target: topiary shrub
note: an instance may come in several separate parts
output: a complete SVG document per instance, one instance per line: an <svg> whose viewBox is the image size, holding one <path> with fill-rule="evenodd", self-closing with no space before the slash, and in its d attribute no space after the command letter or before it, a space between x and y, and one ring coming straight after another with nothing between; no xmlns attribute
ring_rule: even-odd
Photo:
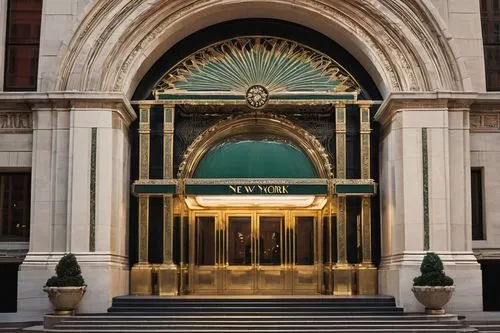
<svg viewBox="0 0 500 333"><path fill-rule="evenodd" d="M68 253L63 256L59 261L56 267L56 276L53 276L46 281L46 287L58 287L75 286L77 287L85 285L85 282L81 274L81 270L76 258L73 253Z"/></svg>
<svg viewBox="0 0 500 333"><path fill-rule="evenodd" d="M450 286L454 283L453 279L445 275L443 271L443 265L441 260L438 255L432 252L428 252L425 256L420 267L421 276L417 277L413 280L414 282L414 286Z"/></svg>

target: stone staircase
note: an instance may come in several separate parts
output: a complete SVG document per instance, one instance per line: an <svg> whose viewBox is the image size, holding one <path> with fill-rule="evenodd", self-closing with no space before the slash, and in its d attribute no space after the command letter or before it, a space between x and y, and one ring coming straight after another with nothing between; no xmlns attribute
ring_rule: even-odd
<svg viewBox="0 0 500 333"><path fill-rule="evenodd" d="M167 297L138 297L125 296L114 298L112 305L107 314L79 315L65 319L46 332L174 332L314 332L477 332L476 329L466 327L466 322L454 315L428 316L421 314L405 314L401 308L396 307L394 298L382 296L370 297L286 297L282 296L272 297Z"/></svg>
<svg viewBox="0 0 500 333"><path fill-rule="evenodd" d="M492 333L500 333L500 312L498 315L498 319L496 320L484 321L472 321L468 320L467 322L470 327L476 328L479 332Z"/></svg>

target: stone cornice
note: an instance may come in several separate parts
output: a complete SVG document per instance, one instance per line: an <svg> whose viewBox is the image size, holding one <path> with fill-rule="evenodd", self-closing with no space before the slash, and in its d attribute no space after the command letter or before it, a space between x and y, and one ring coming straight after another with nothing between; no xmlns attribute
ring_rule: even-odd
<svg viewBox="0 0 500 333"><path fill-rule="evenodd" d="M75 108L80 109L112 109L119 113L119 114L128 125L137 118L136 114L129 101L123 94L115 92L81 92L63 91L61 92L12 92L0 93L0 110L9 111L31 111L43 109L57 110L62 111Z"/></svg>
<svg viewBox="0 0 500 333"><path fill-rule="evenodd" d="M450 111L461 109L470 109L473 104L479 101L480 94L473 92L455 92L438 91L434 92L401 92L391 93L378 110L375 116L375 120L385 126L391 122L396 113L406 110L411 110L415 111L441 110L446 109ZM500 104L500 98L496 101Z"/></svg>

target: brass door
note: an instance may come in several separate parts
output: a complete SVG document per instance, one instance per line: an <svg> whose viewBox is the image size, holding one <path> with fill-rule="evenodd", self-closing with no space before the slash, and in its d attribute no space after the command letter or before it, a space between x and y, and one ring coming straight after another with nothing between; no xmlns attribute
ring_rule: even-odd
<svg viewBox="0 0 500 333"><path fill-rule="evenodd" d="M302 214L279 211L251 211L247 213L224 211L225 212L195 214L191 229L193 233L192 252L195 259L191 269L190 290L196 293L238 294L277 294L310 293L319 291L319 276L317 267L319 255L317 216L310 212Z"/></svg>
<svg viewBox="0 0 500 333"><path fill-rule="evenodd" d="M292 214L290 221L291 229L291 237L292 241L290 255L292 256L291 261L291 268L289 271L292 276L292 288L294 294L314 292L320 290L319 286L320 274L319 265L321 248L318 239L319 235L318 228L318 220L317 216L309 214Z"/></svg>

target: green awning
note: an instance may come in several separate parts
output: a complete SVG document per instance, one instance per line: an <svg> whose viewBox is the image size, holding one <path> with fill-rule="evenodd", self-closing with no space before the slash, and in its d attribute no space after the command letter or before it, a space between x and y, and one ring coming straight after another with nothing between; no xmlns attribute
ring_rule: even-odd
<svg viewBox="0 0 500 333"><path fill-rule="evenodd" d="M192 178L308 178L319 178L317 171L305 153L297 147L285 142L269 140L242 140L222 143L216 146L206 153L198 165Z"/></svg>

